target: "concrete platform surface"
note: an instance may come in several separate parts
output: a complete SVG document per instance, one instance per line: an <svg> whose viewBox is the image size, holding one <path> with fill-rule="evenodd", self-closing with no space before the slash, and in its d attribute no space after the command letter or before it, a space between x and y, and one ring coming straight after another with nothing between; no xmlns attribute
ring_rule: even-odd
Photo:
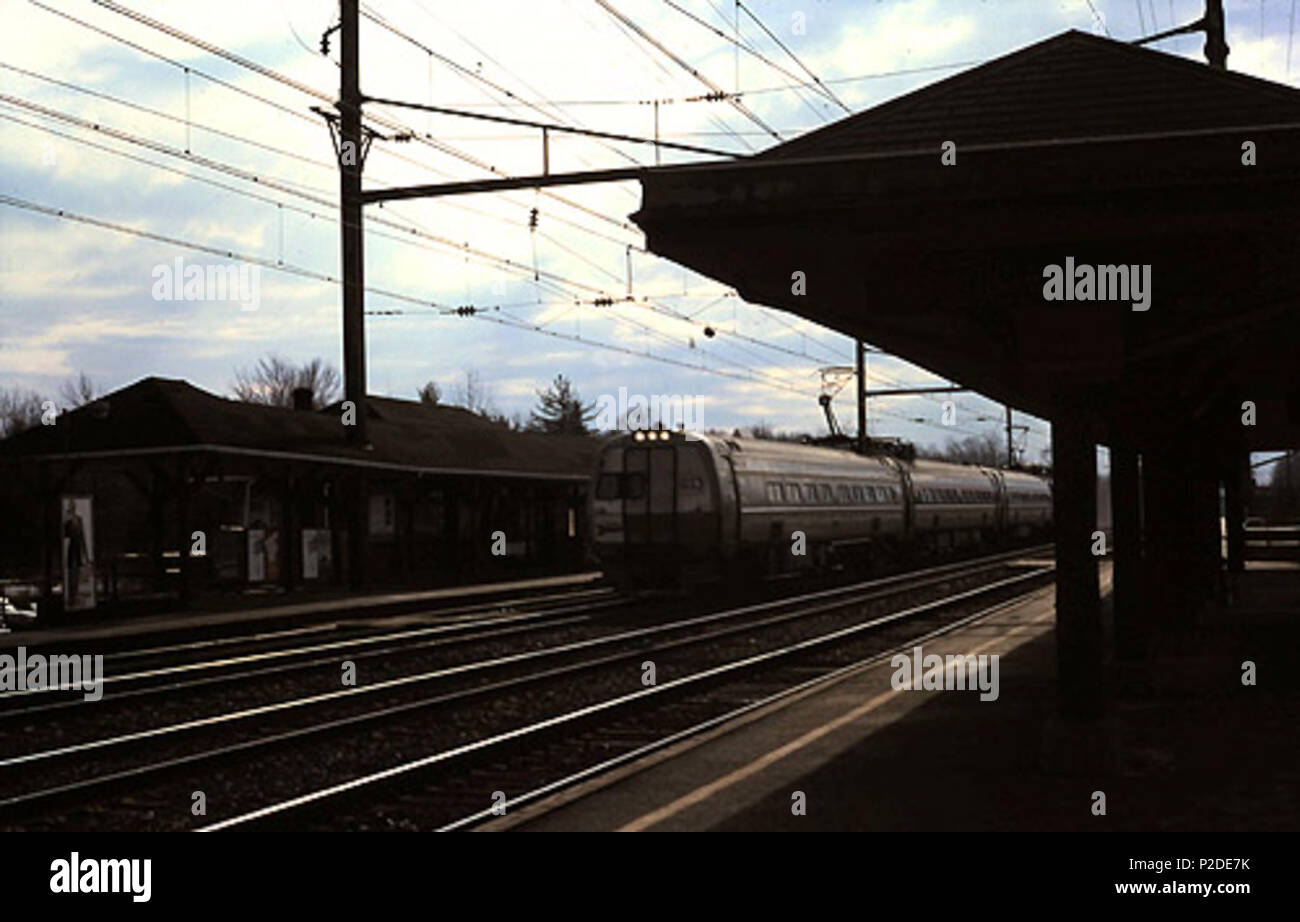
<svg viewBox="0 0 1300 922"><path fill-rule="evenodd" d="M216 611L183 611L164 614L117 617L109 620L88 612L81 618L70 616L56 626L0 632L0 649L20 646L47 647L121 637L154 635L233 625L272 624L296 619L335 615L342 618L357 616L374 617L393 610L458 601L466 603L511 593L550 589L579 589L592 585L602 575L598 571L486 584L475 584L429 590L351 595L305 600L279 605L265 605Z"/></svg>
<svg viewBox="0 0 1300 922"><path fill-rule="evenodd" d="M1285 574L1285 589L1275 574L1245 574L1241 595L1271 604L1208 610L1191 633L1159 639L1162 655L1137 664L1108 664L1109 708L1102 720L1067 724L1056 716L1053 590L922 646L925 654L999 654L998 699L981 702L978 691L894 690L890 662L873 665L818 691L647 759L628 769L502 819L489 828L531 830L747 830L815 831L826 830L1279 830L1300 828L1300 743L1295 732L1300 710L1294 651L1300 648L1300 573ZM1243 686L1241 662L1254 660L1261 676L1256 686ZM1288 599L1290 618L1278 619L1278 599ZM807 807L802 816L795 811L797 793ZM1103 592L1108 591L1109 568L1103 570Z"/></svg>

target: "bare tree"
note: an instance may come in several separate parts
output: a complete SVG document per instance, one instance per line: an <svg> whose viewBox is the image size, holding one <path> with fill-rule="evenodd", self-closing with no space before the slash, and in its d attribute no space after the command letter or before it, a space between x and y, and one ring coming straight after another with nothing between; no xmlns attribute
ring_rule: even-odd
<svg viewBox="0 0 1300 922"><path fill-rule="evenodd" d="M974 464L995 467L1006 465L1005 445L1000 430L991 430L982 434L968 436L959 440L951 437L943 448L930 448L918 453L923 457L965 464Z"/></svg>
<svg viewBox="0 0 1300 922"><path fill-rule="evenodd" d="M809 441L810 435L806 433L791 431L780 432L771 422L760 420L749 426L734 430L734 436L746 436L758 440L798 443Z"/></svg>
<svg viewBox="0 0 1300 922"><path fill-rule="evenodd" d="M0 389L0 438L5 438L40 424L43 409L42 405L44 398L34 391L17 388Z"/></svg>
<svg viewBox="0 0 1300 922"><path fill-rule="evenodd" d="M493 390L483 379L481 373L475 369L467 369L464 373L464 380L455 382L450 389L451 398L449 404L459 406L483 416L491 418L499 415L495 407Z"/></svg>
<svg viewBox="0 0 1300 922"><path fill-rule="evenodd" d="M259 360L253 369L238 369L231 389L237 399L246 402L285 407L293 407L293 391L299 387L311 389L313 408L319 409L338 400L342 391L340 375L334 367L319 358L297 365L276 355L272 354Z"/></svg>
<svg viewBox="0 0 1300 922"><path fill-rule="evenodd" d="M69 409L76 408L92 402L98 398L99 390L89 376L82 372L74 378L69 378L60 386L60 397L63 407Z"/></svg>

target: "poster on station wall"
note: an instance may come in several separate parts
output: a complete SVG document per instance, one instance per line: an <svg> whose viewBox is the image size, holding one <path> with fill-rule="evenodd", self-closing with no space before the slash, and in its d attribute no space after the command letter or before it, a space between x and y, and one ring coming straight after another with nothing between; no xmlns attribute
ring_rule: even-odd
<svg viewBox="0 0 1300 922"><path fill-rule="evenodd" d="M247 582L260 582L266 580L266 563L265 530L258 528L254 528L247 531Z"/></svg>
<svg viewBox="0 0 1300 922"><path fill-rule="evenodd" d="M331 533L329 529L302 529L302 556L303 578L309 580L329 576L331 564Z"/></svg>
<svg viewBox="0 0 1300 922"><path fill-rule="evenodd" d="M251 583L279 581L280 575L280 541L279 530L274 527L256 527L246 530L248 544L247 581Z"/></svg>
<svg viewBox="0 0 1300 922"><path fill-rule="evenodd" d="M93 609L96 605L93 518L93 502L91 496L63 496L60 501L61 515L63 586L64 611L75 611Z"/></svg>

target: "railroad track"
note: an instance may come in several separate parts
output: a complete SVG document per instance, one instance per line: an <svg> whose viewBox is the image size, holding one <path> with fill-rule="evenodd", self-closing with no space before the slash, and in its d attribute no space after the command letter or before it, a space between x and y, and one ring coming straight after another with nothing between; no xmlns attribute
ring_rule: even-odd
<svg viewBox="0 0 1300 922"><path fill-rule="evenodd" d="M88 828L186 828L194 824L176 802L216 778L223 787L221 828L315 814L337 797L355 801L358 791L382 792L437 764L439 777L468 771L498 753L604 716L672 701L677 718L692 716L698 706L716 709L719 697L690 701L690 695L767 665L871 636L883 643L888 626L951 614L1045 578L1051 570L1040 567L1008 576L1011 560L1019 552L632 629L405 676L401 678L19 755L0 760L0 778L26 769L43 781L0 799L0 823L28 827L32 816L51 815ZM418 818L421 829L442 824L481 782L476 773L468 790L444 782L425 810L379 810L377 819L348 825L390 828L392 814ZM656 657L661 674L655 686L626 691L640 675L645 656ZM250 792L232 790L232 778L279 779ZM435 754L412 760L392 760L411 750L427 752L432 742ZM902 600L914 601L919 593L939 597L897 610ZM345 771L353 776L347 783L319 784ZM520 779L508 779L511 792L524 789ZM287 780L297 794L278 797ZM239 811L253 801L272 805ZM480 786L473 802L483 803Z"/></svg>
<svg viewBox="0 0 1300 922"><path fill-rule="evenodd" d="M463 619L447 621L447 613L437 612L438 623L392 630L366 628L315 642L301 643L302 631L295 629L248 637L149 648L105 656L104 698L88 702L81 689L9 691L0 693L0 728L15 721L38 721L66 711L139 704L141 700L267 677L283 678L292 673L337 666L342 659L362 661L418 651L516 636L521 633L581 623L629 602L609 589L465 609ZM189 653L225 644L238 644L239 649L228 649L215 659L160 659L170 653ZM337 629L337 625L321 625L312 629L312 633ZM413 624L420 616L406 615L402 620Z"/></svg>
<svg viewBox="0 0 1300 922"><path fill-rule="evenodd" d="M1024 575L748 656L694 671L657 686L634 691L469 743L203 826L200 830L385 829L450 831L471 828L756 710L888 657L899 648L928 640L1011 606L1040 591L1052 568ZM880 629L946 612L951 620L901 635L883 635ZM969 603L1012 584L1034 586L991 604L950 611L953 604Z"/></svg>
<svg viewBox="0 0 1300 922"><path fill-rule="evenodd" d="M348 633L358 637L385 629L374 625L434 618L441 623L453 624L463 620L487 619L528 607L566 604L615 595L615 591L606 585L554 592L540 591L453 605L404 606L400 611L387 612L363 611L352 617L341 617L337 611L319 615L307 624L299 623L301 615L284 619L291 626L267 628L248 633L249 624L240 622L183 629L169 629L158 634L142 634L121 638L103 637L92 640L71 640L56 644L29 642L26 646L31 653L100 654L117 669L144 668L150 663L175 663L191 656L200 657L219 652L226 655L252 649L273 649L276 645L298 643L317 635ZM130 643L137 640L154 645L134 646ZM182 639L162 642L162 636Z"/></svg>

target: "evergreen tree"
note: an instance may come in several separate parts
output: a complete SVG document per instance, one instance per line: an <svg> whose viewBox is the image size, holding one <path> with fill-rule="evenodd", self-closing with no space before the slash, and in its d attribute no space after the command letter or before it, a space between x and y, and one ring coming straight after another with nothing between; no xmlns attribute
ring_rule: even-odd
<svg viewBox="0 0 1300 922"><path fill-rule="evenodd" d="M595 416L595 403L584 406L573 384L564 375L559 374L545 391L536 391L540 402L530 417L530 428L549 434L585 435L590 431L587 425Z"/></svg>

